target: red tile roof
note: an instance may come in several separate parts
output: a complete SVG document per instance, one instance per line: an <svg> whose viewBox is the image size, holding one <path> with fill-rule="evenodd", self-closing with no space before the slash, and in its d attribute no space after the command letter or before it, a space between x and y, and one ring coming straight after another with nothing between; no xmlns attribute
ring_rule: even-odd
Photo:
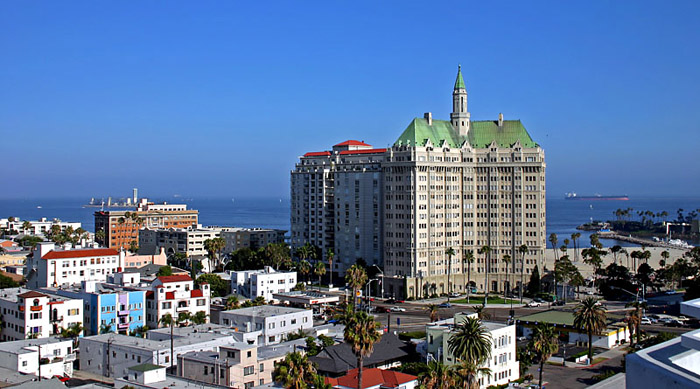
<svg viewBox="0 0 700 389"><path fill-rule="evenodd" d="M334 147L339 146L366 146L371 147L371 145L365 143L360 141L354 140L347 140L347 141L334 145Z"/></svg>
<svg viewBox="0 0 700 389"><path fill-rule="evenodd" d="M18 297L25 298L33 298L44 297L48 297L47 295L34 291L29 291L18 295Z"/></svg>
<svg viewBox="0 0 700 389"><path fill-rule="evenodd" d="M192 281L191 277L187 275L174 275L170 276L163 276L156 278L164 284L166 283L179 282L188 281Z"/></svg>
<svg viewBox="0 0 700 389"><path fill-rule="evenodd" d="M363 389L380 385L384 388L397 388L402 385L417 379L419 377L390 370L384 370L376 368L371 369L363 369ZM352 369L344 376L336 378L325 378L325 383L335 386L341 386L355 388L358 386L358 369Z"/></svg>
<svg viewBox="0 0 700 389"><path fill-rule="evenodd" d="M117 250L109 248L100 248L98 249L81 249L63 250L59 251L53 250L43 256L42 259L55 259L76 258L89 257L112 256L118 256L119 254Z"/></svg>
<svg viewBox="0 0 700 389"><path fill-rule="evenodd" d="M317 156L330 156L332 152L328 151L322 151L320 152L308 152L304 154L304 157Z"/></svg>
<svg viewBox="0 0 700 389"><path fill-rule="evenodd" d="M373 149L355 150L348 150L340 151L339 153L340 155L359 154L369 154L382 153L386 152L386 148L381 148L377 149Z"/></svg>
<svg viewBox="0 0 700 389"><path fill-rule="evenodd" d="M174 292L166 292L166 300L173 300L174 298Z"/></svg>
<svg viewBox="0 0 700 389"><path fill-rule="evenodd" d="M191 296L192 298L199 297L203 297L203 291L200 289L193 289L195 290L191 290Z"/></svg>

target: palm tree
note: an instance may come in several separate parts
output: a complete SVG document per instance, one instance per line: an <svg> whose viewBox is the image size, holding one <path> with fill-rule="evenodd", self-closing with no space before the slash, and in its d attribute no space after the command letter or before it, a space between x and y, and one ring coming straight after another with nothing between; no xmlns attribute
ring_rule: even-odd
<svg viewBox="0 0 700 389"><path fill-rule="evenodd" d="M333 285L333 263L334 257L335 255L333 250L329 248L326 255L328 259L329 265L329 286Z"/></svg>
<svg viewBox="0 0 700 389"><path fill-rule="evenodd" d="M146 334L149 330L149 327L144 325L137 327L134 331L135 335L142 338L145 338Z"/></svg>
<svg viewBox="0 0 700 389"><path fill-rule="evenodd" d="M95 234L95 239L98 243L103 244L105 243L105 233L104 229L99 229Z"/></svg>
<svg viewBox="0 0 700 389"><path fill-rule="evenodd" d="M574 256L574 261L577 261L578 259L577 240L581 237L581 233L577 232L571 234L572 244L573 242Z"/></svg>
<svg viewBox="0 0 700 389"><path fill-rule="evenodd" d="M594 297L587 297L580 302L574 313L574 324L575 328L585 331L588 336L588 360L590 365L592 359L592 351L593 333L599 333L606 327L606 312Z"/></svg>
<svg viewBox="0 0 700 389"><path fill-rule="evenodd" d="M486 320L490 318L490 314L489 314L485 311L485 307L482 305L474 305L476 306L472 306L472 308L477 315L478 319L481 320Z"/></svg>
<svg viewBox="0 0 700 389"><path fill-rule="evenodd" d="M27 234L28 230L29 230L33 227L32 226L31 222L25 220L22 225L22 229L24 234Z"/></svg>
<svg viewBox="0 0 700 389"><path fill-rule="evenodd" d="M170 364L171 370L174 365L174 328L176 321L169 312L163 316L159 319L160 324L166 326L170 326L170 358L171 366Z"/></svg>
<svg viewBox="0 0 700 389"><path fill-rule="evenodd" d="M304 259L299 262L298 267L298 271L304 276L304 280L307 281L308 279L308 274L309 274L311 270L311 266L309 262L308 261Z"/></svg>
<svg viewBox="0 0 700 389"><path fill-rule="evenodd" d="M287 354L283 360L275 363L275 367L272 376L274 382L282 384L285 388L298 389L304 389L308 388L313 379L316 374L316 370L313 364L308 359L307 355L296 351Z"/></svg>
<svg viewBox="0 0 700 389"><path fill-rule="evenodd" d="M460 363L464 363L465 383L465 387L472 389L479 387L478 380L478 373L482 370L478 367L485 363L491 356L492 344L490 332L484 327L480 320L468 316L462 323L457 326L456 331L448 340L448 349Z"/></svg>
<svg viewBox="0 0 700 389"><path fill-rule="evenodd" d="M551 233L548 239L552 246L554 253L554 257L555 259L558 258L557 248L558 242L558 238L556 233Z"/></svg>
<svg viewBox="0 0 700 389"><path fill-rule="evenodd" d="M76 348L77 344L76 340L80 335L83 331L83 327L82 323L72 323L66 328L61 330L60 337L65 338L69 338L73 340L73 348Z"/></svg>
<svg viewBox="0 0 700 389"><path fill-rule="evenodd" d="M558 341L556 335L554 326L548 323L539 323L533 330L531 341L529 348L535 351L539 358L540 363L539 376L539 387L542 388L543 371L545 362L555 353L558 351Z"/></svg>
<svg viewBox="0 0 700 389"><path fill-rule="evenodd" d="M521 282L519 288L519 294L520 302L522 305L523 301L524 278L524 264L525 256L529 250L528 251L528 246L524 244L523 244L518 247L518 251L521 256Z"/></svg>
<svg viewBox="0 0 700 389"><path fill-rule="evenodd" d="M177 319L176 319L178 326L183 327L189 325L190 322L192 318L192 314L189 312L180 312L178 315Z"/></svg>
<svg viewBox="0 0 700 389"><path fill-rule="evenodd" d="M420 374L419 379L422 386L426 389L450 389L456 387L457 383L455 379L456 378L453 370L443 363L436 361L432 361L427 364L427 371Z"/></svg>
<svg viewBox="0 0 700 389"><path fill-rule="evenodd" d="M511 290L512 288L511 282L510 282L508 269L511 262L511 256L507 254L505 254L502 260L506 266L505 265L506 271L506 279L508 287L508 290ZM506 298L506 289L504 286L504 298Z"/></svg>
<svg viewBox="0 0 700 389"><path fill-rule="evenodd" d="M100 334L105 334L111 332L112 332L112 326L113 325L104 323L105 324L101 324L99 331Z"/></svg>
<svg viewBox="0 0 700 389"><path fill-rule="evenodd" d="M471 265L474 261L475 260L474 255L472 250L466 250L465 254L464 255L463 262L467 262L467 303L469 303L471 288L470 271Z"/></svg>
<svg viewBox="0 0 700 389"><path fill-rule="evenodd" d="M454 249L450 247L445 251L445 255L447 255L448 259L448 296L447 300L449 303L450 299L450 295L452 292L452 285L450 277L451 276L451 272L452 258L455 254L455 253Z"/></svg>
<svg viewBox="0 0 700 389"><path fill-rule="evenodd" d="M229 296L226 301L226 310L232 310L240 308L240 304L239 300L237 296Z"/></svg>
<svg viewBox="0 0 700 389"><path fill-rule="evenodd" d="M647 305L645 302L639 301L634 301L627 304L626 303L626 307L634 307L635 309L632 319L635 329L636 337L637 335L636 343L639 343L641 335L640 330L641 321L642 315L642 310L646 309Z"/></svg>
<svg viewBox="0 0 700 389"><path fill-rule="evenodd" d="M614 245L614 246L610 248L610 251L613 255L613 259L615 264L617 264L617 257L618 253L622 250L622 247L619 245Z"/></svg>
<svg viewBox="0 0 700 389"><path fill-rule="evenodd" d="M352 300L353 312L355 309L355 304L357 293L364 285L367 281L368 278L365 269L360 266L356 264L349 268L345 275L346 284L352 288Z"/></svg>
<svg viewBox="0 0 700 389"><path fill-rule="evenodd" d="M208 239L204 241L204 247L208 254L210 266L209 272L214 272L216 267L221 264L221 252L226 246L226 242L224 238L218 237L219 238Z"/></svg>
<svg viewBox="0 0 700 389"><path fill-rule="evenodd" d="M439 320L439 306L436 304L428 304L425 309L429 314L430 318L430 322L433 323Z"/></svg>
<svg viewBox="0 0 700 389"><path fill-rule="evenodd" d="M372 354L375 343L379 342L382 334L378 330L379 323L374 322L374 317L364 312L357 312L349 319L344 331L344 340L351 346L354 353L357 357L358 375L358 389L362 389L363 358Z"/></svg>
<svg viewBox="0 0 700 389"><path fill-rule="evenodd" d="M490 290L488 282L488 277L490 270L490 255L491 249L489 245L485 245L480 249L480 253L484 255L485 261L485 267L486 271L485 278L485 293L483 305L486 305L487 303L489 291Z"/></svg>
<svg viewBox="0 0 700 389"><path fill-rule="evenodd" d="M208 316L205 311L197 311L191 318L191 322L196 325L205 324L207 321L207 316Z"/></svg>
<svg viewBox="0 0 700 389"><path fill-rule="evenodd" d="M453 368L457 377L457 381L461 381L460 383L464 388L477 389L481 386L478 379L479 376L487 376L491 375L491 370L478 364L464 361L456 365Z"/></svg>
<svg viewBox="0 0 700 389"><path fill-rule="evenodd" d="M622 248L619 253L620 253L620 255L624 254L626 258L626 266L629 271L630 262L629 264L629 262L630 256L628 251L624 248Z"/></svg>
<svg viewBox="0 0 700 389"><path fill-rule="evenodd" d="M326 265L322 261L318 261L314 267L314 274L318 276L319 283L318 285L320 291L322 276L326 274Z"/></svg>

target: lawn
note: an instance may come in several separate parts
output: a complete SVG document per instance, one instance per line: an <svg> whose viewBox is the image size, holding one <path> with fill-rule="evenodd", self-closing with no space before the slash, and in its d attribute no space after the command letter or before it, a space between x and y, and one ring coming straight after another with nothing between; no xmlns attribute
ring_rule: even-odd
<svg viewBox="0 0 700 389"><path fill-rule="evenodd" d="M501 297L493 296L489 296L487 303L490 304L510 304L511 302L514 304L519 304L519 300L513 299L504 299ZM468 303L466 298L456 300L451 300L452 303L463 304L468 304L466 303L475 304L481 304L484 300L484 296L472 295Z"/></svg>

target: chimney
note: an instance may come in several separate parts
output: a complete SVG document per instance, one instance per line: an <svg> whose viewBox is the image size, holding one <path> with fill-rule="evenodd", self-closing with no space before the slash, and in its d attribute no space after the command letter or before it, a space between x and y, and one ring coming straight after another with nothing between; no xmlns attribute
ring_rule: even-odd
<svg viewBox="0 0 700 389"><path fill-rule="evenodd" d="M424 114L424 119L426 119L428 123L429 126L432 126L432 113L430 112L428 112Z"/></svg>
<svg viewBox="0 0 700 389"><path fill-rule="evenodd" d="M503 114L501 113L499 113L498 124L499 127L502 127L503 123Z"/></svg>

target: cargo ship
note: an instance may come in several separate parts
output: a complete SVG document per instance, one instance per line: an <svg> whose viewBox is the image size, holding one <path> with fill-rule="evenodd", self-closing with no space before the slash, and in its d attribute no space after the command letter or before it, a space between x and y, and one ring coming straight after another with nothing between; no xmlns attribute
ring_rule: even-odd
<svg viewBox="0 0 700 389"><path fill-rule="evenodd" d="M629 197L626 195L606 196L598 194L587 196L578 195L576 192L566 193L565 200L577 200L600 201L610 200L621 201L628 201Z"/></svg>

